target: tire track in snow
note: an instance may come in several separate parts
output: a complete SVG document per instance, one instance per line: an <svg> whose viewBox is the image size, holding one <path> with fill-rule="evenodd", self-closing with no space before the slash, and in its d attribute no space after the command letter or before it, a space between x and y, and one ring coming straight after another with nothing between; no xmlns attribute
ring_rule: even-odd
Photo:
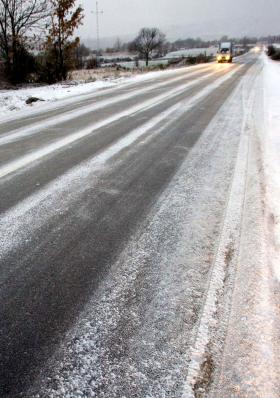
<svg viewBox="0 0 280 398"><path fill-rule="evenodd" d="M207 67L203 64L190 67L182 68L161 72L151 72L142 77L138 80L125 82L118 85L118 84L110 88L100 89L92 93L74 95L69 98L61 99L60 100L45 104L41 107L32 109L32 116L30 113L30 109L19 111L14 114L1 119L0 128L9 123L13 123L19 118L27 118L29 121L35 118L53 111L57 111L64 107L82 103L87 100L92 100L98 97L102 97L103 95L114 94L120 89L129 90L138 89L137 85L145 84L149 84L153 79L157 80L164 78L170 79L169 78L176 75L184 75L185 77L190 73L197 70L209 69L214 64L210 63Z"/></svg>
<svg viewBox="0 0 280 398"><path fill-rule="evenodd" d="M49 128L87 114L104 108L111 105L133 98L137 97L141 95L157 89L168 85L197 75L201 73L201 70L187 74L187 75L176 77L167 81L157 83L135 91L119 95L114 98L111 98L106 100L102 100L92 105L86 105L81 107L76 110L68 111L59 116L47 118L42 122L35 123L30 126L25 127L10 131L6 134L0 136L0 146L8 144L38 133L40 133L48 128ZM205 78L210 76L212 74L206 74ZM198 79L193 82L198 82L201 80Z"/></svg>
<svg viewBox="0 0 280 398"><path fill-rule="evenodd" d="M166 367L168 358L181 362L182 354L166 351L165 343L169 342L173 349L181 349L185 346L175 347L171 331L176 322L183 323L183 334L188 326L178 315L178 302L183 294L190 300L192 288L197 293L197 285L202 289L201 281L197 282L198 269L206 257L201 256L206 240L210 240L208 224L217 219L213 214L205 220L206 207L212 201L216 210L221 195L219 187L224 184L225 168L227 177L231 176L232 154L231 144L238 145L238 139L234 130L228 135L224 127L223 114L211 129L206 129L178 172L157 202L139 236L133 237L132 242L114 266L118 278L111 281L107 291L100 293L89 306L87 315L81 314L80 322L76 329L64 346L65 354L61 363L50 365L55 373L42 372L43 381L40 385L34 397L92 396L115 397L123 396L170 397L179 397L179 392L171 389L182 379L183 371L177 362L173 368ZM134 299L145 300L145 292L140 289L130 291L138 273L142 273L150 256L150 268L147 272L159 277L159 283L154 282L153 288L150 292L152 302L141 324L141 330L132 339L131 351L126 358L119 354L113 355L120 345L130 345L130 335L127 335L127 324L137 318L137 311L130 311L130 306ZM151 327L162 323L173 313L175 322L170 322L170 330ZM153 369L155 378L150 380L147 376L148 363ZM134 362L129 355L134 355L135 351L141 352ZM179 333L175 325L175 330L179 338L189 340ZM174 252L173 242L181 248ZM217 183L208 187L209 179ZM229 140L230 145L224 144L222 138ZM148 356L141 355L143 351L148 351ZM112 344L113 358L109 355ZM227 159L225 164L222 160L225 154ZM193 239L199 235L199 242ZM198 208L192 204L199 202ZM139 287L143 287L141 278ZM190 321L189 328L194 326ZM155 351L162 355L158 357Z"/></svg>
<svg viewBox="0 0 280 398"><path fill-rule="evenodd" d="M17 242L23 241L30 235L34 224L38 227L46 221L40 214L33 215L32 209L41 205L45 208L50 209L45 213L50 217L57 212L56 203L63 203L63 206L67 206L67 203L73 199L73 195L78 195L87 180L89 173L95 172L97 178L99 173L106 165L109 160L121 151L133 144L142 136L153 130L145 139L150 140L164 129L165 129L176 119L193 107L232 76L238 70L234 70L228 75L224 76L202 90L192 98L178 103L134 130L109 147L104 151L99 153L90 160L86 161L70 170L65 174L50 183L45 187L16 205L4 213L0 221L0 235L4 237L0 242L0 258L4 258L7 253L14 248ZM165 122L157 129L154 128L162 122ZM71 186L71 192L68 191Z"/></svg>
<svg viewBox="0 0 280 398"><path fill-rule="evenodd" d="M121 119L135 114L151 108L166 100L176 96L183 92L187 89L215 74L214 72L199 79L175 89L166 94L160 95L141 104L135 106L95 124L80 131L72 134L66 137L29 154L9 163L3 165L0 169L0 178L2 178L45 157L46 156L91 134L97 130ZM242 65L229 72L224 76L217 79L214 83L210 84L191 99L184 105L191 107L196 105L199 100L208 95L229 79L243 67Z"/></svg>

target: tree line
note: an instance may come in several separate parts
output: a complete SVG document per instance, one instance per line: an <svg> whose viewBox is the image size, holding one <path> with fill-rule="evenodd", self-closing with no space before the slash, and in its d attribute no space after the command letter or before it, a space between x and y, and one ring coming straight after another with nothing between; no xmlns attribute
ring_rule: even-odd
<svg viewBox="0 0 280 398"><path fill-rule="evenodd" d="M28 77L33 73L37 80L49 83L65 79L68 71L72 66L75 59L75 52L79 44L79 38L74 37L75 30L82 22L84 16L82 7L76 5L76 0L0 0L0 64L3 72L6 79L15 84L25 82Z"/></svg>
<svg viewBox="0 0 280 398"><path fill-rule="evenodd" d="M222 36L221 38L212 40L204 40L199 37L196 38L190 37L183 39L179 39L172 42L165 40L159 44L159 52L165 54L169 52L177 51L183 49L206 48L213 46L217 46L221 42L225 42L227 41L247 47L248 45L257 43L259 41L263 41L267 39L265 38L250 37L246 36L239 38L233 38L226 36ZM123 51L124 52L128 51L135 52L134 41L130 42L126 42L122 43L118 37L113 47L106 48L106 52L112 53L119 52ZM137 37L142 35L140 32Z"/></svg>
<svg viewBox="0 0 280 398"><path fill-rule="evenodd" d="M51 83L66 79L70 69L85 67L84 59L92 53L90 49L83 45L75 35L76 29L83 23L84 13L82 7L76 4L76 0L0 0L0 70L6 79L14 84L30 81ZM113 48L107 49L107 51L116 52L124 51L136 54L139 59L144 59L147 66L151 58L163 56L170 52L179 50L183 48L204 48L217 45L221 41L231 41L245 47L260 40L271 42L279 38L275 36L266 38L246 37L237 39L224 36L219 40L206 41L199 38L192 38L180 39L173 42L168 42L164 34L157 28L142 28L134 40L123 44L118 38ZM97 60L93 57L86 65L91 68L97 66Z"/></svg>

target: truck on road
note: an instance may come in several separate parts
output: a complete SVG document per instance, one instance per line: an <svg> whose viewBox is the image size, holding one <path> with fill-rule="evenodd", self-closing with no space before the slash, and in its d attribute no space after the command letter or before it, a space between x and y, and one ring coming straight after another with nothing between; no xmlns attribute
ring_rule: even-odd
<svg viewBox="0 0 280 398"><path fill-rule="evenodd" d="M219 48L217 54L217 62L220 63L224 62L231 63L233 59L233 44L230 42L222 42L221 44L220 42Z"/></svg>

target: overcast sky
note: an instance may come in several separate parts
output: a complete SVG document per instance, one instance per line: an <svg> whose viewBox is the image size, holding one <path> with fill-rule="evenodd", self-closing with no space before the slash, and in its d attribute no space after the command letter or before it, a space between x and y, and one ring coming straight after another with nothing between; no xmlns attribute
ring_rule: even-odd
<svg viewBox="0 0 280 398"><path fill-rule="evenodd" d="M255 34L275 34L280 33L280 0L162 0L99 0L99 7L105 12L100 18L100 37L111 37L133 35L143 26L156 26L160 28L171 37L190 35L204 37L222 34L236 35ZM96 37L96 28L95 17L91 12L95 7L95 0L79 0L85 10L85 16L84 25L79 32L82 38Z"/></svg>

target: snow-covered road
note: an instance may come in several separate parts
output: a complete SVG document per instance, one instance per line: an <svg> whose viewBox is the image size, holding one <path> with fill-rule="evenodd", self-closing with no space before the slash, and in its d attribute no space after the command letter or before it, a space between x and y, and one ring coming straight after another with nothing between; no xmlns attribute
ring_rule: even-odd
<svg viewBox="0 0 280 398"><path fill-rule="evenodd" d="M14 118L18 118L25 114L32 112L39 112L47 106L54 108L61 106L65 102L76 102L78 97L86 98L88 96L92 97L93 92L99 94L99 91L104 89L113 91L121 87L137 83L142 84L148 81L157 80L161 77L167 78L171 76L175 77L181 74L180 68L171 70L160 71L138 74L128 73L127 77L113 77L101 79L94 81L85 82L77 81L68 81L64 83L59 83L51 85L44 85L36 87L28 87L24 88L0 90L0 119ZM197 69L205 68L205 65L198 65L191 68L193 73ZM25 102L32 97L39 100L30 104Z"/></svg>
<svg viewBox="0 0 280 398"><path fill-rule="evenodd" d="M277 308L277 277L276 248L268 243L272 233L269 227L274 200L266 190L268 174L272 176L269 151L264 165L262 148L272 151L271 139L265 134L271 123L277 132L277 115L267 116L263 89L266 89L266 102L273 99L271 80L274 66L262 56L251 53L232 65L206 65L157 74L113 88L66 99L55 104L42 105L32 112L18 111L18 117L8 115L0 125L0 261L1 265L0 282L0 381L1 397L102 397L107 398L210 397L278 397ZM268 266L273 255L273 267Z"/></svg>

